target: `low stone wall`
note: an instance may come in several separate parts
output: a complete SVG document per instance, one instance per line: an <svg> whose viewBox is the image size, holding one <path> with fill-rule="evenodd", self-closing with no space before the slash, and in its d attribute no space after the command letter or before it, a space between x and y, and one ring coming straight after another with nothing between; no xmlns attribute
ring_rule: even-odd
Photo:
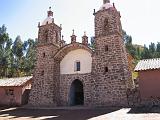
<svg viewBox="0 0 160 120"><path fill-rule="evenodd" d="M127 96L127 99L129 107L136 107L140 106L142 101L141 98L139 88L136 88L132 89L127 89L127 94L126 92Z"/></svg>

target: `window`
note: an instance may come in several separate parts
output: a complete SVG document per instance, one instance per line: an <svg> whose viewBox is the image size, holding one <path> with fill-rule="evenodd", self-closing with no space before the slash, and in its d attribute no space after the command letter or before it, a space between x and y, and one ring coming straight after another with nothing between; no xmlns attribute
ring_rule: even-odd
<svg viewBox="0 0 160 120"><path fill-rule="evenodd" d="M105 45L105 51L108 51L108 45Z"/></svg>
<svg viewBox="0 0 160 120"><path fill-rule="evenodd" d="M46 43L47 43L48 35L48 30L45 30L44 35L45 39L44 37Z"/></svg>
<svg viewBox="0 0 160 120"><path fill-rule="evenodd" d="M80 71L80 61L76 61L75 64L75 71Z"/></svg>
<svg viewBox="0 0 160 120"><path fill-rule="evenodd" d="M105 67L105 73L108 72L108 67Z"/></svg>
<svg viewBox="0 0 160 120"><path fill-rule="evenodd" d="M14 90L12 89L6 89L5 92L7 96L12 95L14 95Z"/></svg>
<svg viewBox="0 0 160 120"><path fill-rule="evenodd" d="M58 32L54 32L56 33L56 43L58 43L59 36L58 38Z"/></svg>
<svg viewBox="0 0 160 120"><path fill-rule="evenodd" d="M41 72L41 76L45 75L44 74L44 70L42 71Z"/></svg>
<svg viewBox="0 0 160 120"><path fill-rule="evenodd" d="M104 18L103 29L103 35L107 35L109 32L109 22L107 18L105 20Z"/></svg>
<svg viewBox="0 0 160 120"><path fill-rule="evenodd" d="M45 53L43 53L43 59L45 57Z"/></svg>

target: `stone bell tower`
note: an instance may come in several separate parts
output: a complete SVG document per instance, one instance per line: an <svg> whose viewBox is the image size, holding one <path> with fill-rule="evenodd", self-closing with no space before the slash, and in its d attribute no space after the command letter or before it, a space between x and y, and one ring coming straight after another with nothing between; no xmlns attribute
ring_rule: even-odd
<svg viewBox="0 0 160 120"><path fill-rule="evenodd" d="M99 11L95 12L94 11L95 21L95 52L93 56L92 72L94 80L94 104L102 106L102 105L109 106L127 106L127 100L126 93L127 87L129 87L128 83L131 79L131 75L129 71L128 66L127 56L124 44L122 37L122 30L120 18L120 14L117 10L114 5L110 4L110 0L103 0L103 4Z"/></svg>
<svg viewBox="0 0 160 120"><path fill-rule="evenodd" d="M40 22L38 26L39 27L38 38L38 44L36 50L36 59L37 59L34 71L32 87L29 100L29 105L36 106L55 106L57 105L57 101L56 101L58 96L57 92L58 88L58 81L57 77L59 70L54 61L53 56L57 51L60 47L61 43L61 27L60 27L54 23L53 12L51 11L51 7L50 7L48 12L47 13L47 17L40 26ZM54 68L56 68L57 67L56 71Z"/></svg>

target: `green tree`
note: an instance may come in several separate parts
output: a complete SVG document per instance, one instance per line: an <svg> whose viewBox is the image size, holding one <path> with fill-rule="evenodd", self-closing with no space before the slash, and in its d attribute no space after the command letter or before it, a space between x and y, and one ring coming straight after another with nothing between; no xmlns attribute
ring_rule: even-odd
<svg viewBox="0 0 160 120"><path fill-rule="evenodd" d="M14 68L16 69L17 73L17 75L15 76L19 77L24 75L21 75L21 72L23 68L22 69L22 65L23 59L22 60L23 55L23 51L24 47L23 49L23 43L20 36L17 36L13 44L12 51L13 49L14 61Z"/></svg>
<svg viewBox="0 0 160 120"><path fill-rule="evenodd" d="M25 42L26 53L23 66L24 66L24 70L26 75L32 75L34 67L34 66L36 59L35 55L36 51L35 48L36 50L36 46L37 42L36 41L32 39L27 39L29 40Z"/></svg>
<svg viewBox="0 0 160 120"><path fill-rule="evenodd" d="M16 41L12 41L12 39L10 39L8 34L6 30L8 29L6 28L3 24L1 28L0 26L0 78L5 77L18 77L32 75L34 67L35 61L36 61L35 52L37 41L38 40L28 39L28 40L24 42L22 41L20 36L17 36L15 40Z"/></svg>
<svg viewBox="0 0 160 120"><path fill-rule="evenodd" d="M0 77L7 77L8 75L8 70L11 63L11 51L12 53L11 49L12 41L13 40L9 39L9 36L7 32L6 33L7 27L6 29L5 25L2 25L2 27L0 27L0 69L1 67L0 72Z"/></svg>
<svg viewBox="0 0 160 120"><path fill-rule="evenodd" d="M89 45L91 49L92 48L94 51L95 47L95 38L93 37L91 37L91 40Z"/></svg>
<svg viewBox="0 0 160 120"><path fill-rule="evenodd" d="M158 42L156 48L156 57L159 58L160 58L160 42Z"/></svg>
<svg viewBox="0 0 160 120"><path fill-rule="evenodd" d="M145 44L144 46L144 50L142 51L141 58L144 59L148 59L152 58L152 56L149 50L146 46Z"/></svg>
<svg viewBox="0 0 160 120"><path fill-rule="evenodd" d="M151 42L151 44L149 46L149 50L151 57L152 58L156 58L156 48L155 44Z"/></svg>
<svg viewBox="0 0 160 120"><path fill-rule="evenodd" d="M123 30L123 40L124 40L127 51L135 58L137 57L136 49L132 43L132 37L129 35Z"/></svg>
<svg viewBox="0 0 160 120"><path fill-rule="evenodd" d="M160 52L160 42L157 43L156 52Z"/></svg>

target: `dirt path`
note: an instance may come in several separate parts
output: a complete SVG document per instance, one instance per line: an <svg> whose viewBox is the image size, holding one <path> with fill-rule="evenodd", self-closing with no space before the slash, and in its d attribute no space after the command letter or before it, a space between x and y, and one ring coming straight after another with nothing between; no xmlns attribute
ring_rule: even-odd
<svg viewBox="0 0 160 120"><path fill-rule="evenodd" d="M152 109L152 112L149 110L142 108L135 109L125 108L120 109L114 108L96 109L37 109L33 109L17 108L13 108L5 109L1 108L0 111L0 120L9 120L7 119L16 120L160 120L160 109Z"/></svg>

